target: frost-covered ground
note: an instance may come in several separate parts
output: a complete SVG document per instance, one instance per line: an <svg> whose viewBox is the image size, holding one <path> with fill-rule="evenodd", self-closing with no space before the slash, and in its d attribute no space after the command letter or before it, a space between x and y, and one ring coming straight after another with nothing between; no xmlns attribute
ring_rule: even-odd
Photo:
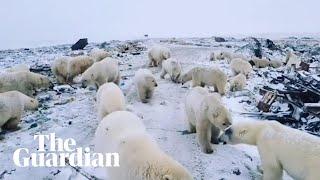
<svg viewBox="0 0 320 180"><path fill-rule="evenodd" d="M159 79L160 69L156 68L150 68L156 76L159 85L155 91L154 97L150 103L146 104L139 102L132 84L132 78L136 70L146 66L148 60L146 50L141 51L141 54L135 55L128 53L121 53L118 47L126 42L115 41L102 44L89 44L83 52L87 54L93 47L103 47L112 52L113 56L119 59L122 78L121 87L126 96L128 108L142 118L149 132L156 140L162 149L186 167L193 175L195 179L213 180L218 179L234 180L245 179L260 179L261 175L257 169L260 162L256 147L241 145L234 146L228 145L216 145L217 151L213 154L208 155L201 152L194 134L182 135L182 131L187 130L184 111L184 97L189 88L189 84L175 84L166 79ZM98 124L95 107L95 92L74 85L74 88L67 86L56 86L54 91L41 92L36 96L41 102L41 108L35 112L27 112L22 119L21 130L5 134L5 140L0 142L0 179L86 179L70 167L62 168L37 168L33 167L23 168L16 167L12 161L12 153L18 148L24 147L36 151L38 143L33 140L33 135L55 133L58 138L75 138L79 147L92 147L92 142L95 130ZM247 40L228 39L228 42L219 43L210 38L193 38L189 39L170 40L164 39L140 40L139 45L148 48L155 44L162 44L170 48L173 56L181 61L185 71L195 66L211 67L216 66L220 67L230 76L231 72L227 63L223 61L215 62L209 62L209 53L216 50L226 50L231 51L238 50L249 57L251 52L240 48L248 44ZM52 63L56 57L72 54L67 44L61 46L38 48L0 51L0 65L2 69L21 63L28 64L33 68ZM254 73L250 78L246 91L235 93L229 93L222 98L232 113L235 122L247 118L239 113L256 111L255 105L260 96L257 92L262 85L267 83L264 77ZM103 169L83 168L82 171L100 178L107 178ZM284 55L278 52L265 55L271 58L282 59ZM287 39L276 41L281 44L294 43L298 40ZM320 41L313 39L306 41L312 46ZM261 71L268 71L267 68ZM50 75L51 80L55 79Z"/></svg>

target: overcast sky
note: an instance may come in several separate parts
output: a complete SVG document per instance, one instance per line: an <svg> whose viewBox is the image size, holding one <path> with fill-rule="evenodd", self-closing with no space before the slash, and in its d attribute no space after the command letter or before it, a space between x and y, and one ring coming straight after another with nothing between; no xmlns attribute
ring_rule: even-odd
<svg viewBox="0 0 320 180"><path fill-rule="evenodd" d="M102 42L107 40L118 39L122 40L127 39L141 38L145 34L149 34L150 37L196 37L203 36L245 34L243 35L271 33L316 33L320 32L320 0L0 0L0 49L16 48L23 47L34 47L46 45L72 43L82 37L88 37L90 42Z"/></svg>

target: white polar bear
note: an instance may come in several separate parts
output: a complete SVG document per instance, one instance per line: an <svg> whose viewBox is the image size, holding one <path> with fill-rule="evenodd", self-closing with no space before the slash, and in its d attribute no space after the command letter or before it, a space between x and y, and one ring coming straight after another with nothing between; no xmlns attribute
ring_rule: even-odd
<svg viewBox="0 0 320 180"><path fill-rule="evenodd" d="M121 90L117 85L112 82L110 83L106 83L99 87L96 98L97 99L97 103L98 117L100 121L103 117L104 117L112 112L117 111L125 110L125 98L122 91Z"/></svg>
<svg viewBox="0 0 320 180"><path fill-rule="evenodd" d="M287 55L285 60L287 68L288 67L292 67L290 66L295 65L296 68L299 68L301 63L301 59L295 54L291 51L288 51Z"/></svg>
<svg viewBox="0 0 320 180"><path fill-rule="evenodd" d="M220 95L216 93L212 94L205 89L200 87L195 87L188 92L185 101L185 109L190 133L197 133L197 137L203 153L212 153L214 150L209 142L213 139L217 139L221 131L222 131L231 125L232 121L231 116L229 112L226 107L222 103Z"/></svg>
<svg viewBox="0 0 320 180"><path fill-rule="evenodd" d="M75 77L81 74L91 66L94 62L93 58L85 55L81 55L83 56L69 57L64 57L56 59L51 68L51 69L53 73L57 79L58 83L62 84L67 83L72 83L74 78Z"/></svg>
<svg viewBox="0 0 320 180"><path fill-rule="evenodd" d="M96 49L92 49L89 55L91 57L96 61L94 62L96 62L100 61L106 58L107 57L111 57L111 55L106 51L102 49L100 49L94 48Z"/></svg>
<svg viewBox="0 0 320 180"><path fill-rule="evenodd" d="M201 86L205 86L205 85L209 86L213 86L215 91L222 95L226 94L225 93L227 82L227 76L223 71L218 68L207 68L195 67L190 70L186 73L182 75L180 80L182 84L183 84L188 81L192 80L192 87Z"/></svg>
<svg viewBox="0 0 320 180"><path fill-rule="evenodd" d="M27 71L17 71L19 72L6 73L0 74L0 93L3 92L12 91L14 90L19 91L29 96L33 96L34 95L36 90L42 88L53 88L53 83L50 81L48 77L35 73Z"/></svg>
<svg viewBox="0 0 320 180"><path fill-rule="evenodd" d="M240 73L244 75L248 78L250 74L252 71L252 67L250 63L240 58L237 58L232 60L230 66L232 71L234 75L236 75Z"/></svg>
<svg viewBox="0 0 320 180"><path fill-rule="evenodd" d="M84 88L89 86L97 88L103 84L107 82L113 82L118 85L119 85L120 81L120 73L119 69L118 60L113 58L108 57L100 61L95 63L90 67L82 74L81 79L82 87L84 87Z"/></svg>
<svg viewBox="0 0 320 180"><path fill-rule="evenodd" d="M20 92L16 91L10 91L8 92L0 93L0 128L8 130L17 130L19 129L18 125L21 119L21 116L24 110L36 110L38 107L38 101L35 99L29 97Z"/></svg>
<svg viewBox="0 0 320 180"><path fill-rule="evenodd" d="M271 60L270 62L270 66L274 68L278 68L282 66L283 62L282 64L282 61L278 60Z"/></svg>
<svg viewBox="0 0 320 180"><path fill-rule="evenodd" d="M230 91L239 91L243 90L246 85L246 79L245 75L241 74L238 74L238 75L232 78L230 82Z"/></svg>
<svg viewBox="0 0 320 180"><path fill-rule="evenodd" d="M157 88L157 83L154 76L150 70L146 69L139 69L135 74L134 81L139 98L140 98L141 102L146 103L148 102L153 95L153 93L156 86Z"/></svg>
<svg viewBox="0 0 320 180"><path fill-rule="evenodd" d="M251 63L252 67L253 65L258 68L262 68L269 67L271 63L268 59L264 58L255 58L257 57L254 58L250 61L252 61L252 65Z"/></svg>
<svg viewBox="0 0 320 180"><path fill-rule="evenodd" d="M160 76L163 80L166 74L169 74L171 80L176 83L179 81L180 76L182 69L180 62L178 61L174 58L170 58L165 61L162 62L162 71Z"/></svg>
<svg viewBox="0 0 320 180"><path fill-rule="evenodd" d="M97 152L104 153L119 152L119 167L108 167L107 169L108 177L113 180L192 180L192 177L188 170L161 150L153 138L149 136L142 121L137 116L130 112L124 111L116 111L106 116L100 123L95 134L95 147Z"/></svg>
<svg viewBox="0 0 320 180"><path fill-rule="evenodd" d="M170 48L168 48L161 46L155 46L151 48L148 53L149 63L149 65L150 67L154 66L155 67L160 66L162 65L162 61L167 59L171 57L171 53L169 49Z"/></svg>
<svg viewBox="0 0 320 180"><path fill-rule="evenodd" d="M226 130L223 139L232 144L238 144L240 143L252 145L256 145L258 148L262 164L263 172L263 180L282 180L283 170L284 170L292 177L295 179L304 180L316 180L320 179L320 173L319 169L320 165L320 138L301 131L283 125L275 121L252 121L247 120L233 124L230 128Z"/></svg>
<svg viewBox="0 0 320 180"><path fill-rule="evenodd" d="M238 54L230 52L224 51L220 51L222 52L217 53L216 58L218 60L226 60L229 64L233 59L237 58L246 59L246 57L240 54Z"/></svg>
<svg viewBox="0 0 320 180"><path fill-rule="evenodd" d="M12 67L5 69L5 72L10 72L8 73L13 72L26 71L30 71L30 66L25 64L20 64L16 65Z"/></svg>

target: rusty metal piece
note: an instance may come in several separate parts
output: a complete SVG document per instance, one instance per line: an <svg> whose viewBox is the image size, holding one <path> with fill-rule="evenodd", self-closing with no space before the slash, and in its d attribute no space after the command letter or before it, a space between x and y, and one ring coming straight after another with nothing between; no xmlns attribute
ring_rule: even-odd
<svg viewBox="0 0 320 180"><path fill-rule="evenodd" d="M277 96L277 93L275 92L267 91L264 95L261 101L259 101L258 106L257 106L259 110L263 111L264 112L269 112L270 110L270 108L272 104L275 100Z"/></svg>

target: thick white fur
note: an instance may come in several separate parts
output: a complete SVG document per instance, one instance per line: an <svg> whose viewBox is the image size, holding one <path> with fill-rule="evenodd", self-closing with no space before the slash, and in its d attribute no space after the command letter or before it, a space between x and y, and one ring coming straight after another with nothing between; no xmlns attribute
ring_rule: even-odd
<svg viewBox="0 0 320 180"><path fill-rule="evenodd" d="M97 95L96 100L97 98L97 104L98 116L99 120L100 120L107 115L115 111L118 111L125 110L125 98L122 91L121 90L117 85L112 82L110 83L106 83L99 87L98 92L97 90Z"/></svg>
<svg viewBox="0 0 320 180"><path fill-rule="evenodd" d="M17 65L16 65L10 68L5 69L5 72L10 72L8 73L13 72L26 71L30 71L30 67L28 65L24 64L19 64Z"/></svg>
<svg viewBox="0 0 320 180"><path fill-rule="evenodd" d="M282 180L283 170L285 170L292 178L299 180L316 180L320 179L320 173L319 169L320 165L320 138L298 130L282 125L278 122L274 121L243 121L231 126L225 133L231 143L234 144L243 143L257 146L260 154L263 171L263 180Z"/></svg>
<svg viewBox="0 0 320 180"><path fill-rule="evenodd" d="M290 50L287 54L285 62L286 62L286 66L289 67L291 67L294 63L296 68L300 67L301 59L291 51Z"/></svg>
<svg viewBox="0 0 320 180"><path fill-rule="evenodd" d="M252 71L252 67L250 63L240 58L237 58L232 60L230 66L232 71L234 75L236 75L240 73L244 75L248 78L250 74Z"/></svg>
<svg viewBox="0 0 320 180"><path fill-rule="evenodd" d="M38 108L38 101L25 95L20 92L16 91L10 91L8 92L0 93L0 128L12 130L16 130L21 119L21 116L24 110L34 110Z"/></svg>
<svg viewBox="0 0 320 180"><path fill-rule="evenodd" d="M242 74L238 74L238 75L232 78L230 82L230 91L239 91L243 90L246 85L246 77Z"/></svg>
<svg viewBox="0 0 320 180"><path fill-rule="evenodd" d="M53 86L53 85L48 78L48 77L38 74L27 71L17 71L19 72L6 73L0 74L0 92L4 92L16 90L21 92L29 96L33 96L35 92L35 90L42 88L49 88Z"/></svg>
<svg viewBox="0 0 320 180"><path fill-rule="evenodd" d="M157 83L154 76L150 70L146 69L139 69L135 74L134 81L138 95L140 99L140 100L144 103L150 102L149 101L153 95L153 93L156 86L157 88Z"/></svg>
<svg viewBox="0 0 320 180"><path fill-rule="evenodd" d="M210 86L214 86L214 90L220 94L223 95L225 94L227 82L227 76L223 71L218 68L207 68L195 67L190 70L186 73L182 75L181 80L182 83L192 80L192 87L201 86L206 86L204 85Z"/></svg>
<svg viewBox="0 0 320 180"><path fill-rule="evenodd" d="M182 68L180 62L178 61L174 58L170 58L165 61L162 62L162 71L160 76L163 80L166 74L168 74L169 75L171 80L176 83L178 82L181 74Z"/></svg>
<svg viewBox="0 0 320 180"><path fill-rule="evenodd" d="M81 77L81 80L83 87L92 86L96 87L97 88L103 84L107 82L114 82L114 83L119 85L120 81L120 73L119 69L118 60L113 58L108 57L102 60L103 61L96 62L83 73Z"/></svg>
<svg viewBox="0 0 320 180"><path fill-rule="evenodd" d="M157 46L152 47L148 52L149 64L150 67L155 66L161 66L163 61L171 57L171 53L169 48L162 46L157 45Z"/></svg>
<svg viewBox="0 0 320 180"><path fill-rule="evenodd" d="M200 87L195 87L189 91L186 97L185 102L185 109L190 132L192 133L196 132L199 143L201 147L202 152L207 153L211 153L215 150L213 149L210 143L211 139L215 139L220 134L220 131L225 129L231 125L232 121L230 114L226 107L223 104L220 95L216 93L212 94L205 89ZM211 135L215 135L216 137L211 137ZM216 131L218 132L212 132L212 130Z"/></svg>
<svg viewBox="0 0 320 180"><path fill-rule="evenodd" d="M233 59L237 58L246 59L246 57L240 54L230 52L224 51L222 51L218 53L217 52L216 59L221 60L226 60L229 64Z"/></svg>
<svg viewBox="0 0 320 180"><path fill-rule="evenodd" d="M107 172L110 179L115 180L192 180L193 178L185 168L162 151L154 140L148 134L142 122L137 116L130 112L124 111L116 111L105 117L100 123L95 134L95 142L96 150L103 153L114 152L118 152L120 159L120 167L111 167L107 168Z"/></svg>
<svg viewBox="0 0 320 180"><path fill-rule="evenodd" d="M100 61L106 58L107 57L111 57L111 55L106 51L102 49L94 49L92 50L91 51L89 55L90 55L95 61L96 62Z"/></svg>

